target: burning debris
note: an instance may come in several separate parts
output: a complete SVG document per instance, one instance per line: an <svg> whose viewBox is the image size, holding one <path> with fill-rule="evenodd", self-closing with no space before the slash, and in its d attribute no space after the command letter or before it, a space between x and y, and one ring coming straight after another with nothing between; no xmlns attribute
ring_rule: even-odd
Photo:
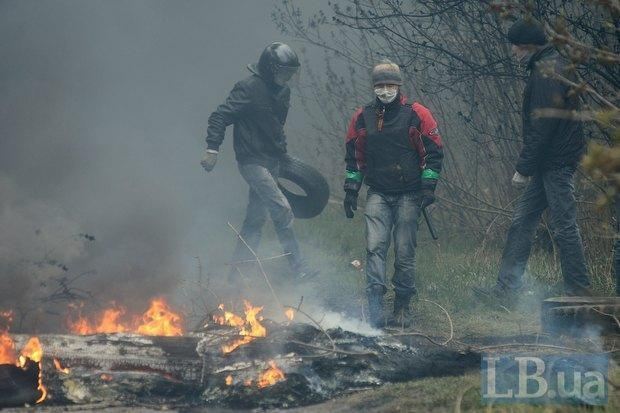
<svg viewBox="0 0 620 413"><path fill-rule="evenodd" d="M12 320L12 312L3 312L0 316L3 322L0 328L0 407L7 406L40 403L47 398L47 390L43 383L43 370L42 366L43 350L40 341L36 336L28 339L18 356L16 356L14 339L9 335L9 327Z"/></svg>
<svg viewBox="0 0 620 413"><path fill-rule="evenodd" d="M67 322L70 331L76 334L83 335L93 334L132 333L153 336L183 336L182 317L171 309L166 300L162 298L155 298L150 301L150 306L141 316L126 317L127 310L113 302L110 307L103 310L100 315L90 319L81 315L83 305L70 305L70 311L78 315L71 314Z"/></svg>
<svg viewBox="0 0 620 413"><path fill-rule="evenodd" d="M216 405L240 408L300 406L318 402L353 391L423 376L460 374L467 369L478 367L479 355L453 351L443 347L412 347L391 336L365 336L337 329L325 329L302 323L277 323L261 316L262 308L245 301L243 316L227 310L221 305L211 317L214 322L206 325L201 332L184 335L157 336L136 334L140 330L134 326L121 333L103 333L87 335L43 335L36 339L21 335L2 336L3 347L0 354L15 354L14 348L22 348L22 362L10 364L13 376L17 370L29 379L31 393L36 390L36 397L16 402L0 398L0 406L17 405L44 399L46 388L50 392L45 403L50 405L123 403L129 405L156 405L162 403L191 406ZM167 312L161 308L152 306L158 313L147 312L151 322ZM0 372L0 396L3 390L4 377ZM99 319L90 327L101 325Z"/></svg>

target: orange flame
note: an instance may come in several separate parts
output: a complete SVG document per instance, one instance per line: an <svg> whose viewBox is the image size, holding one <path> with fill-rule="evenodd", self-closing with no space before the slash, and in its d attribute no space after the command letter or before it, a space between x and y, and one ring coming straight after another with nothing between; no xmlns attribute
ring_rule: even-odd
<svg viewBox="0 0 620 413"><path fill-rule="evenodd" d="M0 326L0 364L14 364L24 370L29 360L38 364L39 373L38 374L38 389L41 394L36 403L41 403L47 397L47 390L43 384L42 379L42 362L43 350L40 342L37 337L30 338L20 353L19 357L16 357L15 348L15 344L9 333L9 327L12 321L13 312L10 311L6 312L0 312L0 321L2 322Z"/></svg>
<svg viewBox="0 0 620 413"><path fill-rule="evenodd" d="M233 384L233 380L232 375L228 375L225 380L226 385L229 386Z"/></svg>
<svg viewBox="0 0 620 413"><path fill-rule="evenodd" d="M69 374L70 373L70 369L68 368L63 368L60 361L56 358L54 358L53 361L53 363L56 369L61 372L65 374Z"/></svg>
<svg viewBox="0 0 620 413"><path fill-rule="evenodd" d="M15 363L16 356L15 355L15 345L13 340L8 333L9 327L12 321L12 312L0 312L0 320L3 325L0 325L0 364L11 364Z"/></svg>
<svg viewBox="0 0 620 413"><path fill-rule="evenodd" d="M10 336L7 331L0 331L0 364L13 364L16 358L15 355L15 346L14 342Z"/></svg>
<svg viewBox="0 0 620 413"><path fill-rule="evenodd" d="M104 381L108 382L113 380L113 377L111 375L104 373L103 372L100 376L100 379Z"/></svg>
<svg viewBox="0 0 620 413"><path fill-rule="evenodd" d="M249 343L259 337L264 337L268 334L265 328L259 321L263 319L258 315L263 309L263 307L255 307L247 301L244 301L245 311L245 320L239 316L224 310L223 303L218 307L224 312L224 316L214 316L215 322L224 325L228 325L238 327L240 328L239 333L242 337L229 344L222 346L222 351L226 354L231 352L241 346Z"/></svg>
<svg viewBox="0 0 620 413"><path fill-rule="evenodd" d="M260 375L257 383L259 388L264 388L275 384L280 381L285 380L285 375L283 371L276 366L275 361L271 360L269 363L270 367L267 369Z"/></svg>
<svg viewBox="0 0 620 413"><path fill-rule="evenodd" d="M39 370L38 379L38 389L41 393L40 398L35 402L38 404L45 400L47 394L47 390L43 384L42 377L42 366L41 359L42 361L43 352L41 344L37 337L31 337L22 350L17 365L22 368L25 368L28 358L34 362L38 363Z"/></svg>
<svg viewBox="0 0 620 413"><path fill-rule="evenodd" d="M69 320L69 326L71 331L77 334L84 335L100 333L121 333L127 331L129 328L119 321L120 317L125 313L125 309L112 303L110 308L105 309L99 318L98 322L92 322L81 315L81 305L78 309L78 317L76 321Z"/></svg>
<svg viewBox="0 0 620 413"><path fill-rule="evenodd" d="M287 308L285 311L285 315L289 321L291 321L293 320L295 315L295 311L291 308Z"/></svg>
<svg viewBox="0 0 620 413"><path fill-rule="evenodd" d="M117 333L130 332L144 335L157 336L179 336L183 334L182 321L182 317L171 310L164 298L156 298L151 300L150 306L142 316L134 317L133 323L127 322L123 322L122 319L126 312L125 308L112 303L110 307L104 310L99 317L95 317L97 321L90 321L81 315L81 306L78 310L78 318L74 321L69 319L68 323L70 331L77 334L84 335L102 333Z"/></svg>
<svg viewBox="0 0 620 413"><path fill-rule="evenodd" d="M146 311L142 317L142 324L138 326L137 332L142 335L157 336L179 336L183 335L183 329L181 326L181 317L177 314L171 311L166 301L162 298L160 298L151 300L150 308Z"/></svg>

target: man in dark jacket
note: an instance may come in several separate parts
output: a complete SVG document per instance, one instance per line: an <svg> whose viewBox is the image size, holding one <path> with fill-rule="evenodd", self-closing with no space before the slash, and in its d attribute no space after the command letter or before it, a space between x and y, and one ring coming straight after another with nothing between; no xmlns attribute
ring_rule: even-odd
<svg viewBox="0 0 620 413"><path fill-rule="evenodd" d="M280 161L286 154L286 139L283 129L289 109L290 89L286 84L299 69L299 60L294 51L286 44L275 42L270 45L262 52L257 65L248 65L252 75L236 84L224 104L220 105L209 117L206 141L208 146L201 162L206 171L211 171L216 164L219 148L224 139L226 127L234 124L233 144L240 173L249 185L249 202L244 222L240 233L251 248L256 249L260 240L262 228L269 214L273 222L279 240L298 280L306 279L316 275L317 271L310 269L303 258L293 230L293 215L289 202L278 186L277 180L279 172ZM249 257L246 245L239 241L233 256L235 261ZM237 274L234 268L230 276Z"/></svg>
<svg viewBox="0 0 620 413"><path fill-rule="evenodd" d="M388 323L397 326L411 325L410 300L416 292L414 281L416 234L421 209L435 202L434 192L442 166L443 150L437 124L429 110L418 103L409 104L400 90L402 79L399 66L389 61L384 61L374 67L372 75L375 97L372 102L356 110L350 122L346 138L346 169L344 210L347 217L352 219L357 208L358 193L363 181L369 186L365 210L367 252L366 259L367 294L369 306L369 318L372 325L378 327L386 325L383 313L383 297L387 289L386 270L386 260L391 236L394 236L395 270L392 280L395 291L394 312Z"/></svg>
<svg viewBox="0 0 620 413"><path fill-rule="evenodd" d="M513 178L513 186L526 188L516 205L504 250L497 284L491 292L494 297L508 300L515 299L522 284L523 276L530 252L535 230L545 209L549 210L554 237L559 250L566 295L586 295L590 293L590 286L580 233L576 221L576 204L574 195L573 176L586 147L580 121L573 119L571 113L579 109L578 96L564 83L548 71L574 81L574 74L569 71L569 62L561 56L555 48L548 44L543 28L533 20L519 20L509 29L508 37L515 55L526 67L529 73L523 97L522 115L523 119L523 145Z"/></svg>

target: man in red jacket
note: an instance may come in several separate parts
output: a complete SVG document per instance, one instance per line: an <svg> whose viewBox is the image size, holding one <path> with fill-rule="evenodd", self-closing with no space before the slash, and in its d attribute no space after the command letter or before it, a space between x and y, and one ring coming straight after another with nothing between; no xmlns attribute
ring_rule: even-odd
<svg viewBox="0 0 620 413"><path fill-rule="evenodd" d="M350 122L346 138L346 170L344 207L347 218L352 218L357 207L358 193L363 181L369 186L365 210L367 253L366 271L370 321L373 326L380 327L386 325L383 313L383 297L387 289L386 270L386 258L391 236L394 236L395 270L392 280L395 291L394 311L388 324L411 325L410 301L416 291L414 282L416 235L421 209L435 202L434 191L441 171L443 155L441 138L438 132L437 124L430 111L420 103L409 104L399 89L403 82L399 66L387 59L374 67L372 74L375 96L372 102L356 110Z"/></svg>

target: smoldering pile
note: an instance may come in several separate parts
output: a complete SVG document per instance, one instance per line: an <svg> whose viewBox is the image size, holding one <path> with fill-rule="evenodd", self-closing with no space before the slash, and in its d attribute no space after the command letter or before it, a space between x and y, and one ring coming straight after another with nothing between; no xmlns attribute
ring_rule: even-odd
<svg viewBox="0 0 620 413"><path fill-rule="evenodd" d="M317 325L289 321L280 323L260 318L260 308L247 305L244 317L221 310L201 332L172 337L142 336L134 334L44 335L39 337L45 350L42 367L49 398L44 403L51 405L85 404L110 405L165 405L184 406L206 405L239 408L304 406L355 391L374 387L389 382L397 382L429 376L458 375L469 369L477 368L480 358L476 353L460 352L439 346L411 346L390 335L366 336L336 328L326 330ZM26 336L14 336L19 346Z"/></svg>

